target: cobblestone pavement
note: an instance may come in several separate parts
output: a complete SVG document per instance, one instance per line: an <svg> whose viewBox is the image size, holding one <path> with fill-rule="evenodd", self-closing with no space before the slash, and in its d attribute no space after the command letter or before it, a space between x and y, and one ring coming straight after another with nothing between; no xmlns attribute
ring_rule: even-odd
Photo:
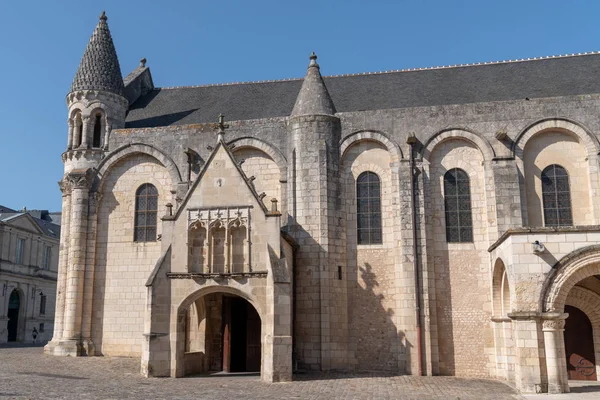
<svg viewBox="0 0 600 400"><path fill-rule="evenodd" d="M590 400L594 399L596 400L600 399L600 382L596 381L569 381L569 385L572 393L566 394L549 394L527 395L523 396L528 400Z"/></svg>
<svg viewBox="0 0 600 400"><path fill-rule="evenodd" d="M85 358L56 357L44 355L42 347L30 347L12 348L0 347L0 399L189 399L374 399L441 399L445 400L490 399L523 399L513 389L503 383L491 380L471 380L448 377L415 377L405 376L385 377L368 374L344 374L338 373L297 375L293 383L277 384L267 384L260 381L258 376L200 377L190 377L178 379L164 378L144 378L139 375L139 360L128 358L95 357Z"/></svg>

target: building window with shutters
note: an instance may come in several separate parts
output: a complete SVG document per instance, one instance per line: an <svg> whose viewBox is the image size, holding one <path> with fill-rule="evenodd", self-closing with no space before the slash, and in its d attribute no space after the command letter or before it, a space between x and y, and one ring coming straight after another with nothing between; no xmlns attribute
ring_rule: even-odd
<svg viewBox="0 0 600 400"><path fill-rule="evenodd" d="M357 201L357 243L361 245L382 244L381 199L381 186L380 179L376 173L366 171L359 175L356 185Z"/></svg>
<svg viewBox="0 0 600 400"><path fill-rule="evenodd" d="M545 168L541 174L542 196L544 219L544 226L573 226L569 178L568 174L565 168L557 164L553 164Z"/></svg>
<svg viewBox="0 0 600 400"><path fill-rule="evenodd" d="M157 233L158 190L151 184L147 183L140 186L136 192L135 212L134 231L134 241L139 242L147 242L156 241Z"/></svg>
<svg viewBox="0 0 600 400"><path fill-rule="evenodd" d="M472 214L469 176L464 170L457 168L448 170L444 176L444 193L445 211L446 233L447 242L454 243L473 242L473 237Z"/></svg>

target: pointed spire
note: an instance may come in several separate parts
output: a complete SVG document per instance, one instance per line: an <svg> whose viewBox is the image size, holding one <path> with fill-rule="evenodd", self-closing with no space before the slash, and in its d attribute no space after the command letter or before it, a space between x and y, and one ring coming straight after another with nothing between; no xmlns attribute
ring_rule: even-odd
<svg viewBox="0 0 600 400"><path fill-rule="evenodd" d="M307 115L334 115L336 111L335 107L320 73L320 68L316 61L317 57L314 52L310 56L310 61L308 69L291 114L292 116Z"/></svg>
<svg viewBox="0 0 600 400"><path fill-rule="evenodd" d="M107 23L107 18L104 10L87 46L72 84L70 92L81 90L102 90L114 93L120 95L124 95L124 87L123 80L118 59L111 35Z"/></svg>

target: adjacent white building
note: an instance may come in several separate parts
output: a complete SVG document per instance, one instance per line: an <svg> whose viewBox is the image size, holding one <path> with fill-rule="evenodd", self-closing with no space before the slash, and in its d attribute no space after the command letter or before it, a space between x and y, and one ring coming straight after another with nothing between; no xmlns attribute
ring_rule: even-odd
<svg viewBox="0 0 600 400"><path fill-rule="evenodd" d="M43 211L18 211L0 205L0 343L13 342L29 343L34 341L42 343L51 339L54 320L60 230L60 226L52 222L52 215Z"/></svg>

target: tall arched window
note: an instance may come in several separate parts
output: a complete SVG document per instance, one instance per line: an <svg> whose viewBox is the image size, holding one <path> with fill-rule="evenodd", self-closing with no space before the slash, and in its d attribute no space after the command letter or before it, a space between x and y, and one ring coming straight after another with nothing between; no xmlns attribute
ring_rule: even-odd
<svg viewBox="0 0 600 400"><path fill-rule="evenodd" d="M445 220L446 218L446 232L447 242L473 242L473 237L472 216L469 178L466 172L458 168L448 170L444 176Z"/></svg>
<svg viewBox="0 0 600 400"><path fill-rule="evenodd" d="M157 221L158 193L156 187L151 184L147 183L140 186L136 192L135 215L134 240L138 242L147 242L156 240L157 230Z"/></svg>
<svg viewBox="0 0 600 400"><path fill-rule="evenodd" d="M567 171L560 165L554 164L547 167L543 170L541 175L542 191L542 196L545 226L569 226L573 224L572 215L569 179Z"/></svg>
<svg viewBox="0 0 600 400"><path fill-rule="evenodd" d="M357 230L358 244L382 244L381 214L381 186L379 177L374 172L363 172L357 179Z"/></svg>

